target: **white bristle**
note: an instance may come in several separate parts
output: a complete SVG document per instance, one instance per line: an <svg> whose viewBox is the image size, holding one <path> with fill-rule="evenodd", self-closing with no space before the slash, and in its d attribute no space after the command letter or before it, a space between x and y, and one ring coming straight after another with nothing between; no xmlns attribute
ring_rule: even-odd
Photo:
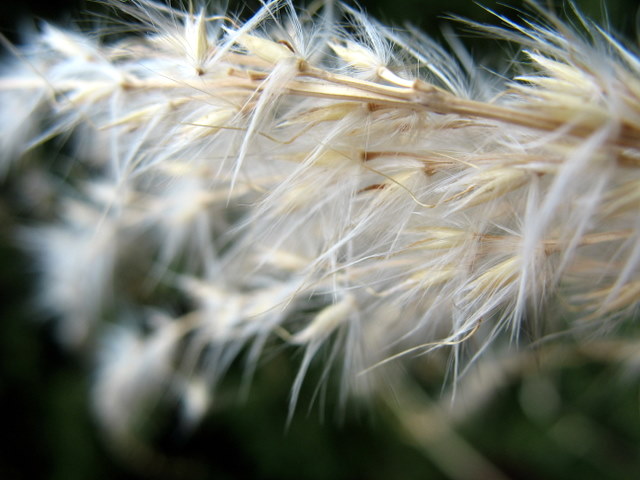
<svg viewBox="0 0 640 480"><path fill-rule="evenodd" d="M272 0L245 23L202 9L184 12L147 0L115 4L137 19L142 33L109 41L48 26L0 77L0 125L4 172L20 150L57 134L76 132L78 177L69 179L87 187L63 202L62 219L25 235L42 271L42 305L60 315L61 334L68 343L81 344L106 318L132 324L131 306L152 303L159 310L181 302L191 309L144 334L133 329L109 338L124 345L105 358L97 383L97 407L118 428L130 418L112 419L123 411L103 389L113 388L136 400L130 389L157 390L159 384L189 389L188 416L198 419L211 399L201 391L204 378L213 389L235 358L249 346L252 369L268 339L306 350L291 402L294 406L308 366L325 347L341 368L343 394L372 389L386 366L441 347L452 348L455 359L486 349L499 334L519 340L523 331L549 334L591 323L600 327L637 310L640 300L640 67L638 54L596 27L586 37L549 15L538 24L522 22L484 29L519 44L527 54L514 77L500 82L475 72L461 46L453 42L461 61L419 33L398 33L343 5L330 5L315 16L299 15L289 0ZM149 383L136 380L157 360Z"/></svg>

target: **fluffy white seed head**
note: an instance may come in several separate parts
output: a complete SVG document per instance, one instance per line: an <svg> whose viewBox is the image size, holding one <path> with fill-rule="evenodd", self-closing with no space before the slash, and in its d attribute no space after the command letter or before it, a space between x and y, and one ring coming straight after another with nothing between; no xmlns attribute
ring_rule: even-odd
<svg viewBox="0 0 640 480"><path fill-rule="evenodd" d="M105 43L47 26L23 56L30 68L6 69L0 79L0 97L16 100L0 105L3 125L17 104L20 128L2 129L0 140L8 156L43 137L77 131L78 183L88 185L64 212L64 221L30 232L43 274L42 302L62 316L63 336L77 344L123 304L169 309L180 301L186 309L146 335L133 330L115 340L125 351L105 359L96 387L98 409L112 422L120 401L162 386L181 385L188 417L197 418L209 403L201 382L213 388L238 355L247 353L252 369L266 347L280 342L305 351L293 392L293 406L311 362L325 349L341 370L343 393L370 388L386 364L445 347L460 359L465 347L480 352L505 330L517 339L523 330L545 334L590 324L606 325L637 310L640 291L640 66L636 53L594 26L587 39L549 15L539 23L513 23L487 30L521 45L527 56L518 73L501 87L469 77L469 59L455 59L420 33L389 30L349 7L331 4L314 17L298 15L288 0L271 1L243 24L217 12L183 12L146 0L121 6L140 21L143 34ZM135 380L151 361L160 380L147 388ZM42 137L32 134L45 109L50 125ZM349 26L337 21L334 6ZM171 357L178 344L183 357ZM106 300L111 288L118 302ZM121 368L121 354L132 368Z"/></svg>

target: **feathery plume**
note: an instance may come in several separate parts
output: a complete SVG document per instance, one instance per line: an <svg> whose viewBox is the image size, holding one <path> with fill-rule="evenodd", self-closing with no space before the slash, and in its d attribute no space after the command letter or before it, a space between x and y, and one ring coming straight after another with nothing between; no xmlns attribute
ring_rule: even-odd
<svg viewBox="0 0 640 480"><path fill-rule="evenodd" d="M466 59L459 60L419 32L387 29L355 8L329 2L319 12L298 12L288 0L269 1L246 22L201 8L184 11L149 0L110 3L132 19L132 34L103 38L44 25L0 76L2 170L9 176L19 155L56 136L72 137L72 162L63 166L68 186L60 190L59 219L49 226L27 230L24 236L42 271L41 304L57 314L61 340L81 346L100 333L109 338L96 381L95 398L100 415L118 436L125 432L131 415L150 393L171 392L181 399L190 421L203 414L219 381L239 355L246 355L250 372L267 346L281 342L305 351L292 391L292 412L309 367L321 352L328 352L324 373L338 369L343 397L375 388L385 369L399 360L449 347L456 371L505 332L516 341L593 327L604 331L637 311L640 297L640 64L637 53L574 11L581 30L571 27L548 12L519 23L499 16L503 26L479 27L522 48L517 74L501 83L480 80Z"/></svg>

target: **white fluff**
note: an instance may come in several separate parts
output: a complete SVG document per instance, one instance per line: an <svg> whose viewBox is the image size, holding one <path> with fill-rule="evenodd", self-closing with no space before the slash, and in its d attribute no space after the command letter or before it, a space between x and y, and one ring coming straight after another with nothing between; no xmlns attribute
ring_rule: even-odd
<svg viewBox="0 0 640 480"><path fill-rule="evenodd" d="M493 34L519 43L529 56L518 76L502 84L474 76L467 57L461 63L420 33L400 34L345 6L335 6L351 28L343 28L330 6L316 17L298 16L289 0L271 1L244 24L206 10L183 12L146 0L117 4L139 19L144 34L105 43L47 25L23 55L30 68L5 69L0 81L1 106L0 122L9 123L16 102L20 129L2 129L0 140L10 162L38 128L44 108L52 126L46 136L77 130L78 162L87 166L87 181L110 185L110 196L89 188L73 202L85 207L65 211L65 222L31 231L43 276L42 298L48 307L61 314L65 339L77 344L120 304L170 308L167 291L192 309L166 324L176 343L186 341L185 357L168 366L169 345L159 354L162 378L197 378L196 417L209 401L201 395L201 379L206 378L212 388L246 346L253 369L265 346L282 341L306 350L293 393L294 404L308 366L327 345L341 369L344 394L372 387L383 364L445 347L462 359L463 344L481 350L506 329L515 340L524 329L542 335L589 323L602 325L637 312L640 295L640 64L636 53L589 24L589 36L579 34L549 15L540 24L507 22L506 28L484 27ZM126 335L128 370L108 359L98 379L98 408L109 418L121 411L103 390L111 384L129 392L159 332ZM112 288L118 302L107 306L104 293ZM193 384L175 380L188 393Z"/></svg>

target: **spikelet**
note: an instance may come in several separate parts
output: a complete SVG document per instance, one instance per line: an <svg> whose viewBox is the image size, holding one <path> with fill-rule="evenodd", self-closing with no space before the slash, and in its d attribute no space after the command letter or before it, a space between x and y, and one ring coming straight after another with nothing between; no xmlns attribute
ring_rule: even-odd
<svg viewBox="0 0 640 480"><path fill-rule="evenodd" d="M339 369L343 394L365 393L376 386L380 372L401 359L447 346L457 361L481 351L503 332L518 340L524 330L542 335L592 326L605 330L638 310L640 288L640 59L611 35L575 13L586 29L579 33L546 12L539 23L504 20L506 26L481 28L522 46L520 72L502 85L470 78L458 61L422 35L391 30L346 6L329 4L313 16L297 13L289 0L270 1L246 23L202 10L183 12L149 0L113 3L137 20L141 34L105 41L46 25L0 79L2 131L3 170L10 171L17 155L54 136L75 131L74 190L61 191L61 219L51 226L26 231L27 246L35 251L42 271L41 304L59 315L60 336L70 344L82 345L114 319L124 325L110 340L97 381L96 402L102 418L122 434L136 403L163 388L183 398L187 417L198 420L224 372L243 351L253 369L266 346L280 342L305 351L293 389L292 409L310 364L324 349Z"/></svg>

